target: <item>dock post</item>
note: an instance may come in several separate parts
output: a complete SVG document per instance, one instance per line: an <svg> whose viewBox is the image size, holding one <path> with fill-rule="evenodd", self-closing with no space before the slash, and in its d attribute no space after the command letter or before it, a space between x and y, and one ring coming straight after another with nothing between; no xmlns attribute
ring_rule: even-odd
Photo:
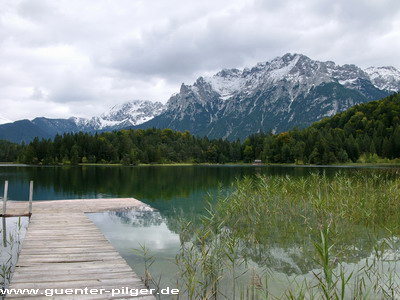
<svg viewBox="0 0 400 300"><path fill-rule="evenodd" d="M2 225L3 241L3 247L6 248L7 246L7 236L6 223L6 219L3 215L2 220Z"/></svg>
<svg viewBox="0 0 400 300"><path fill-rule="evenodd" d="M33 181L30 181L29 199L29 218L32 214L32 208L33 192Z"/></svg>
<svg viewBox="0 0 400 300"><path fill-rule="evenodd" d="M7 214L6 213L6 205L8 193L8 181L5 181L4 191L3 206L3 215Z"/></svg>
<svg viewBox="0 0 400 300"><path fill-rule="evenodd" d="M6 205L8 193L8 181L5 181L4 191L3 206L3 216L2 221L3 231L2 229L3 235L3 247L6 247L7 245L7 240L6 225L6 221L5 217L6 211Z"/></svg>

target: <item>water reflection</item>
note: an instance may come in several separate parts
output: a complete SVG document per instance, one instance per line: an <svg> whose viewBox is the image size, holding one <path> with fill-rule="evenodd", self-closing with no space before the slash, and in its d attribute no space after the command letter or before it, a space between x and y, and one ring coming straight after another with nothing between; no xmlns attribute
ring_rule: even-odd
<svg viewBox="0 0 400 300"><path fill-rule="evenodd" d="M29 221L28 217L10 217L8 218L2 217L2 225L0 229L3 238L2 247L0 247L0 288L7 288L9 284L13 270L14 270L20 250L22 245L22 241L25 235L27 226Z"/></svg>
<svg viewBox="0 0 400 300"><path fill-rule="evenodd" d="M164 217L158 212L129 210L120 212L111 212L87 214L90 219L95 223L106 237L137 274L143 278L144 274L144 261L142 256L141 246L145 246L150 249L150 255L155 257L156 262L151 271L153 278L157 280L161 277L161 287L171 286L171 281L174 277L175 268L173 261L180 244L179 235L169 230Z"/></svg>
<svg viewBox="0 0 400 300"><path fill-rule="evenodd" d="M177 268L173 260L181 247L179 235L168 227L172 218L164 216L159 212L127 210L120 212L110 212L88 215L104 234L139 276L144 276L144 267L143 258L134 250L145 244L150 250L150 255L155 257L155 262L150 271L153 278L161 280L161 287L174 286L177 280ZM285 291L290 282L296 281L300 283L304 280L315 280L315 273L320 272L319 266L313 259L315 249L309 238L301 243L287 237L277 235L266 245L249 245L246 240L241 242L241 253L249 258L247 265L259 273L268 271L272 276L271 281L274 285L270 290L277 293ZM400 239L391 236L386 232L382 231L380 237L376 236L377 240L371 240L370 232L361 226L354 229L353 235L358 237L341 241L343 256L340 260L348 274L354 270L361 270L376 260L376 252L380 245L391 244L382 254L381 266L392 270L396 275L400 266L390 264L393 259L398 260L400 254L398 250L400 245ZM241 279L245 284L251 274L247 273Z"/></svg>
<svg viewBox="0 0 400 300"><path fill-rule="evenodd" d="M259 174L275 176L307 176L311 173L320 173L324 172L330 176L341 170L351 171L355 168L320 167L270 166L259 167L249 166L191 166L177 167L149 166L143 167L77 166L51 167L11 166L0 166L0 182L9 181L9 200L26 200L29 193L29 180L35 181L34 200L49 200L83 198L133 197L158 205L162 202L173 201L179 198L188 198L195 194L201 194L214 188L221 184L225 187L237 178ZM0 194L4 192L0 183Z"/></svg>

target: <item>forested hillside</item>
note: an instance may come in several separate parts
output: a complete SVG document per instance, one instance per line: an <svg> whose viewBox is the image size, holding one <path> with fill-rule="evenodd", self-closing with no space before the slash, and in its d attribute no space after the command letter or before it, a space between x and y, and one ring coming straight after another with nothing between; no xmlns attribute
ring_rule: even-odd
<svg viewBox="0 0 400 300"><path fill-rule="evenodd" d="M84 133L57 135L54 140L36 138L28 145L19 146L8 142L0 141L0 161L16 161L32 164L67 164L90 163L119 163L130 165L141 163L218 163L251 162L255 159L261 159L265 163L328 164L354 162L382 162L400 158L400 94L396 94L381 100L355 106L344 112L318 122L303 130L297 129L275 135L263 133L250 136L242 143L238 141L232 142L220 139L211 140L194 136L187 132L180 132L169 129L124 130L93 135Z"/></svg>
<svg viewBox="0 0 400 300"><path fill-rule="evenodd" d="M361 161L362 162L378 162L380 158L392 159L400 157L400 94L396 94L383 99L355 106L330 118L322 120L303 130L293 130L276 135L265 135L261 134L251 136L244 142L244 158L249 159L257 157L271 163L294 163L329 164Z"/></svg>

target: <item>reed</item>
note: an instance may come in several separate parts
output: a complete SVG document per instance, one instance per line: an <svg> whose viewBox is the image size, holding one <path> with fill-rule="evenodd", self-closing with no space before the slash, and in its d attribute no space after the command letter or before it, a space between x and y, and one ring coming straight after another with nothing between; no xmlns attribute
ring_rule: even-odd
<svg viewBox="0 0 400 300"><path fill-rule="evenodd" d="M9 285L17 260L21 247L22 238L25 231L25 227L20 217L15 220L15 225L10 223L14 221L10 217L7 224L9 228L0 228L0 233L1 235L5 229L8 233L5 238L4 243L0 249L0 289L4 290Z"/></svg>
<svg viewBox="0 0 400 300"><path fill-rule="evenodd" d="M340 173L330 178L324 174L312 174L307 177L274 176L270 177L262 176L237 180L231 188L229 193L220 192L218 198L210 202L208 210L199 223L181 221L181 246L175 260L178 270L177 283L188 299L353 299L384 298L395 299L400 296L399 287L400 278L397 271L400 211L400 179L397 172L390 173L380 172L372 173L354 172L349 175ZM304 275L308 272L313 276L300 280L288 280L288 285L284 291L278 294L271 289L271 284L274 280L273 263L269 257L270 249L278 237L281 247L297 245L302 250L306 261L302 270L297 271ZM356 246L350 249L361 233L356 229L360 227L370 228L376 240L371 238L368 245L363 245L365 253L373 252L373 256L365 258L364 267L349 267L349 261L359 261L360 251ZM257 271L250 271L254 263L258 266Z"/></svg>

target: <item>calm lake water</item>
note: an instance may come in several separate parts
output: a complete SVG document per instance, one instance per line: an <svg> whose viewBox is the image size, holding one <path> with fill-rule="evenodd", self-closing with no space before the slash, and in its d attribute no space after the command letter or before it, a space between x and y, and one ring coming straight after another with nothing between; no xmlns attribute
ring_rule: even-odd
<svg viewBox="0 0 400 300"><path fill-rule="evenodd" d="M29 181L34 179L34 200L47 200L89 198L102 198L129 197L134 197L155 208L157 212L138 212L128 211L93 214L88 215L139 275L143 274L143 259L133 250L145 244L150 250L156 261L151 270L154 277L162 276L162 286L173 285L174 258L180 246L178 218L184 216L189 219L205 212L206 200L216 194L219 188L228 190L234 179L261 174L275 176L308 176L312 173L324 173L331 177L338 172L391 172L396 168L384 167L362 168L342 167L248 166L157 166L131 167L101 166L54 167L5 166L0 166L0 195L3 195L3 180L9 180L9 200L27 201L29 190ZM268 255L272 258L268 267L276 270L278 280L292 276L307 276L312 271L310 265L297 249L298 245L288 246L288 241L277 240L268 250ZM371 255L372 247L366 246L369 233L364 227L355 227L354 230L359 238L352 246L362 250L349 258L348 264L358 264L363 259ZM285 248L280 243L286 243Z"/></svg>

